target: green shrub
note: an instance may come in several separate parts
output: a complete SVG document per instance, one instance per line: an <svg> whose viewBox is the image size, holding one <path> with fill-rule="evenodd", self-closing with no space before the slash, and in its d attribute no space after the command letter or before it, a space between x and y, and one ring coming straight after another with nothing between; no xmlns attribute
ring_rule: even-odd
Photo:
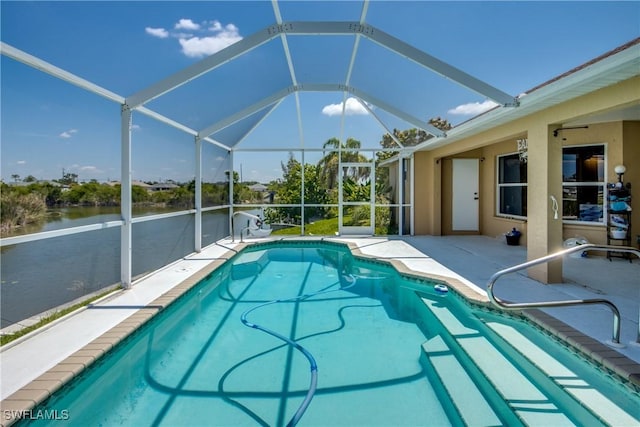
<svg viewBox="0 0 640 427"><path fill-rule="evenodd" d="M42 220L46 214L46 206L45 197L37 193L22 194L4 191L0 195L0 226L3 232L13 228Z"/></svg>

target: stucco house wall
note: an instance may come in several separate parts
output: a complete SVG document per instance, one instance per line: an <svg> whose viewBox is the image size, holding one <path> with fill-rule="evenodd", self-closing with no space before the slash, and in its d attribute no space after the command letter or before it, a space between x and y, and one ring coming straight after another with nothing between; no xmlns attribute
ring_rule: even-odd
<svg viewBox="0 0 640 427"><path fill-rule="evenodd" d="M563 103L552 105L543 110L432 150L415 153L415 233L437 235L455 233L451 229L451 185L452 179L451 160L455 158L480 158L480 234L491 236L500 236L515 226L523 232L521 243L526 245L533 216L539 222L549 222L549 194L561 194L561 146L606 143L607 182L618 181L613 168L619 164L626 164L625 182L632 182L632 196L636 192L632 222L634 236L640 232L640 121L617 121L605 123L588 123L588 116L621 107L640 104L640 77L635 77ZM517 152L516 140L520 138L528 138L530 154L533 149L536 153L529 161L529 186L536 180L549 180L549 176L555 174L553 188L549 188L547 183L538 184L546 194L543 199L529 193L528 214L527 220L500 217L496 215L496 159L498 155ZM557 236L555 246L561 240L578 235L586 237L594 243L606 243L606 230L604 225L562 224L562 236ZM588 128L562 132L555 138L551 131L579 118L587 122ZM554 161L550 162L549 156L554 156Z"/></svg>

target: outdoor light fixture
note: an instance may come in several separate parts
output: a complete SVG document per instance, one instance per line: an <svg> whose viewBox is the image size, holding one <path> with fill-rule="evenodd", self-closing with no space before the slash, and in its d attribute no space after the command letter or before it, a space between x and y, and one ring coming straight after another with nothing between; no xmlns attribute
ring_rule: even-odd
<svg viewBox="0 0 640 427"><path fill-rule="evenodd" d="M553 134L554 137L557 137L560 131L566 130L579 129L586 129L589 127L585 125L585 126L564 127L559 127L561 128L554 129Z"/></svg>
<svg viewBox="0 0 640 427"><path fill-rule="evenodd" d="M618 176L618 182L621 183L623 182L622 179L623 176L626 171L626 167L623 165L616 165L614 169L615 172Z"/></svg>

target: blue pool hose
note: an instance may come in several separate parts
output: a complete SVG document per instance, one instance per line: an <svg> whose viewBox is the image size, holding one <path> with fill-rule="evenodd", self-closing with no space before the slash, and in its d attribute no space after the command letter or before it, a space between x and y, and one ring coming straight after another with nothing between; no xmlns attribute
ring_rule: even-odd
<svg viewBox="0 0 640 427"><path fill-rule="evenodd" d="M302 353L307 359L310 365L311 375L310 386L304 400L295 413L287 425L287 427L293 427L299 422L310 403L317 389L317 364L312 354L306 349L295 341L272 330L250 322L247 319L248 314L255 310L265 306L277 303L305 299L317 295L330 292L334 292L340 290L345 290L356 285L356 278L351 274L349 274L352 283L348 286L340 289L324 290L318 292L285 299L279 299L267 302L254 307L244 312L241 316L241 321L245 326L262 331L275 337L287 343Z"/></svg>

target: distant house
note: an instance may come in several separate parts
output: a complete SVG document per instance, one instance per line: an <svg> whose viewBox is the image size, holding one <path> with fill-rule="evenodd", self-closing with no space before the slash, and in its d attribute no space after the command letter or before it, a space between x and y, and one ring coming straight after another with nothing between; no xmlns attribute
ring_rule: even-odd
<svg viewBox="0 0 640 427"><path fill-rule="evenodd" d="M152 186L144 182L140 181L134 181L136 180L132 181L132 186L138 186L145 189L145 190L150 191L152 190Z"/></svg>
<svg viewBox="0 0 640 427"><path fill-rule="evenodd" d="M254 184L248 187L251 191L259 192L263 192L267 190L267 188L265 185L258 183L256 184Z"/></svg>
<svg viewBox="0 0 640 427"><path fill-rule="evenodd" d="M133 186L141 187L142 188L149 192L165 191L174 189L180 187L173 183L162 183L148 184L141 181L133 180L131 184ZM113 186L117 185L121 185L119 181L112 181L107 184Z"/></svg>
<svg viewBox="0 0 640 427"><path fill-rule="evenodd" d="M30 185L33 182L15 181L9 181L11 182L7 182L6 184L13 187L21 187Z"/></svg>
<svg viewBox="0 0 640 427"><path fill-rule="evenodd" d="M7 182L6 184L10 186L17 186L15 187L28 186L34 184L50 185L56 187L61 187L68 188L68 186L66 185L61 184L55 181L45 180L39 180L35 181L15 181Z"/></svg>
<svg viewBox="0 0 640 427"><path fill-rule="evenodd" d="M178 185L171 183L155 183L157 184L148 185L149 189L154 192L159 191L166 191L174 189L179 187Z"/></svg>

